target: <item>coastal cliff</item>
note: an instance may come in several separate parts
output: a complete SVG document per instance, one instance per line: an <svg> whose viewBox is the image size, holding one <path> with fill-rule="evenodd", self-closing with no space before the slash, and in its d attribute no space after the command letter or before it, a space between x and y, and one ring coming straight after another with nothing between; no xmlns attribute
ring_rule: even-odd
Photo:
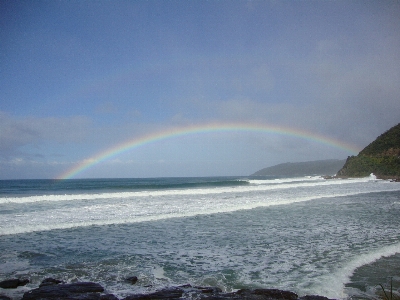
<svg viewBox="0 0 400 300"><path fill-rule="evenodd" d="M378 137L366 147L356 156L349 156L346 161L342 169L337 173L337 177L362 177L367 176L372 173L378 178L385 179L400 179L400 123L399 123Z"/></svg>

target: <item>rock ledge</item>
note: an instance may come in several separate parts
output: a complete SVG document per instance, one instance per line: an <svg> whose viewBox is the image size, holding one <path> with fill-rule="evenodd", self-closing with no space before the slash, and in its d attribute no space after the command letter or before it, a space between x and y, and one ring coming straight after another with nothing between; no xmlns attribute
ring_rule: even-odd
<svg viewBox="0 0 400 300"><path fill-rule="evenodd" d="M169 287L147 294L132 294L120 300L135 300L170 299L229 300L239 299L254 300L330 300L328 298L316 295L309 295L302 297L298 297L298 295L292 292L276 289L241 289L235 292L225 293L218 287L208 287L192 286L189 284L185 285ZM104 289L100 284L92 282L87 282L65 283L59 280L51 278L47 278L42 281L39 287L24 293L22 300L119 300L114 294L105 294ZM128 278L132 285L136 282L135 278ZM13 281L12 286L16 288L19 282ZM0 299L10 299L10 298L0 295ZM9 286L6 280L4 286ZM28 283L25 280L20 283Z"/></svg>

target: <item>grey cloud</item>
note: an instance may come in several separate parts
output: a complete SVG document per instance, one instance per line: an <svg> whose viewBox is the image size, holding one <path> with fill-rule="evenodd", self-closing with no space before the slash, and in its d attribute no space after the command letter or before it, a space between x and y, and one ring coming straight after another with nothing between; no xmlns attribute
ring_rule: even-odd
<svg viewBox="0 0 400 300"><path fill-rule="evenodd" d="M43 118L33 116L21 118L8 114L5 112L0 112L0 150L2 156L9 156L20 152L20 148L27 145L33 145L37 147L45 142L61 143L78 142L82 141L87 135L91 124L90 120L85 117L80 116L60 118L53 117Z"/></svg>
<svg viewBox="0 0 400 300"><path fill-rule="evenodd" d="M361 45L346 38L323 40L316 43L314 52L301 59L285 59L284 68L286 82L277 83L282 87L294 90L289 99L279 99L279 104L269 100L267 93L264 99L250 97L246 98L229 100L219 103L220 116L236 118L240 117L249 120L262 120L317 131L364 146L382 132L397 124L400 120L399 100L400 96L400 56L397 50L400 44L393 35L380 38L376 37L374 49L357 50Z"/></svg>
<svg viewBox="0 0 400 300"><path fill-rule="evenodd" d="M186 105L193 105L191 110L197 112L197 117L203 120L216 120L254 122L262 122L305 129L317 132L362 146L364 146L385 130L397 124L400 120L400 111L398 107L400 96L400 61L396 60L397 54L393 54L390 48L380 55L366 53L358 56L342 57L342 47L337 43L325 41L316 46L316 51L306 59L286 62L285 71L287 82L279 88L284 88L285 84L288 89L293 89L293 93L288 95L289 99L274 99L267 93L260 97L236 91L237 96L218 100L205 97L200 100L186 102ZM329 52L329 55L321 54L321 51ZM272 82L275 74L271 73ZM251 81L252 76L246 80Z"/></svg>

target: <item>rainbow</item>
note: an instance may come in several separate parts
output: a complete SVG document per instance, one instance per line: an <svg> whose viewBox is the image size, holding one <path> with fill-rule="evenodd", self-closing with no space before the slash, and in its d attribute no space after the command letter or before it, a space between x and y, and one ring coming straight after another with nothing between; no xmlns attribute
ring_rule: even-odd
<svg viewBox="0 0 400 300"><path fill-rule="evenodd" d="M84 160L59 176L58 180L70 179L99 163L128 151L144 145L162 140L196 133L219 132L229 131L252 132L269 133L285 135L302 138L312 141L341 149L352 154L358 154L359 148L353 145L328 137L315 133L299 129L270 125L255 123L207 123L209 124L194 125L179 127L175 127L155 132L123 142L96 154L89 158Z"/></svg>

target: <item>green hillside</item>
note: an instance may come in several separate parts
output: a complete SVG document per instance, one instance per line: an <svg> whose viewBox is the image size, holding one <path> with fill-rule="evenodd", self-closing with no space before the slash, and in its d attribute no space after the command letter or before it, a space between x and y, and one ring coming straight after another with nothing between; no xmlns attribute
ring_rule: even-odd
<svg viewBox="0 0 400 300"><path fill-rule="evenodd" d="M341 170L337 173L337 177L362 177L367 176L372 173L379 178L400 178L400 123L393 127L381 135L374 141L366 147L356 156L350 156Z"/></svg>

